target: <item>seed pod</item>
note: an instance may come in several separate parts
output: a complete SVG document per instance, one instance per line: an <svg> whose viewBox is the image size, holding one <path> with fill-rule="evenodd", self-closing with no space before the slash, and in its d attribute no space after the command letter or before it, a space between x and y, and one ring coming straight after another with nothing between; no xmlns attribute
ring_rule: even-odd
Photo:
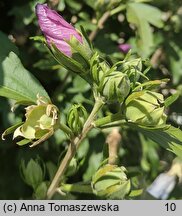
<svg viewBox="0 0 182 216"><path fill-rule="evenodd" d="M130 189L130 180L128 180L126 174L125 175L126 169L123 167L119 167L115 165L112 165L108 164L98 169L98 170L94 175L92 179L92 187L95 194L103 198L110 199L122 199L129 193Z"/></svg>

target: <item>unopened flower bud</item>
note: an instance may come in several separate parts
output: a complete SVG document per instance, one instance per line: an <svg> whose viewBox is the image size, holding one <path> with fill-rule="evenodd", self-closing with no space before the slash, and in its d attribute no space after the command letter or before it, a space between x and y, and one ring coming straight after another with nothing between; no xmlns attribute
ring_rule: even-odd
<svg viewBox="0 0 182 216"><path fill-rule="evenodd" d="M140 77L140 73L142 72L142 60L141 58L137 58L135 59L131 59L123 62L121 69L120 67L121 72L125 72L125 73L129 74L130 82L134 82L132 81L136 82Z"/></svg>
<svg viewBox="0 0 182 216"><path fill-rule="evenodd" d="M130 189L130 181L125 174L126 170L124 167L119 167L115 165L112 165L108 164L98 169L98 170L94 175L92 179L92 187L95 194L103 198L110 199L122 199L129 193Z"/></svg>
<svg viewBox="0 0 182 216"><path fill-rule="evenodd" d="M73 104L71 108L68 115L68 124L71 129L72 130L74 134L79 134L81 131L86 120L88 116L86 109L81 105L79 104Z"/></svg>
<svg viewBox="0 0 182 216"><path fill-rule="evenodd" d="M111 68L109 66L105 61L99 61L100 59L98 58L100 58L98 53L96 52L92 57L90 60L90 62L91 68L90 68L93 81L99 86L104 76L104 74L108 73Z"/></svg>
<svg viewBox="0 0 182 216"><path fill-rule="evenodd" d="M61 16L55 11L50 9L47 5L48 4L37 4L36 7L36 13L38 18L38 22L40 27L46 38L49 47L53 42L59 50L65 54L65 55L70 56L72 55L70 46L66 41L66 40L70 40L73 35L81 44L83 40L81 36L72 25L65 21L62 16Z"/></svg>
<svg viewBox="0 0 182 216"><path fill-rule="evenodd" d="M81 33L77 30L70 24L64 20L62 16L59 15L56 11L52 10L45 4L37 4L36 9L36 13L38 18L38 22L41 29L46 39L47 45L51 53L58 62L60 64L68 70L78 74L83 77L83 74L87 73L90 67L89 61L93 53L90 45ZM83 78L88 79L88 75Z"/></svg>
<svg viewBox="0 0 182 216"><path fill-rule="evenodd" d="M164 112L164 98L162 94L150 91L141 91L139 92L135 92L130 95L129 96L126 100L125 103L125 114L127 119L132 122L136 123L140 125L149 126L154 126L161 125L165 124L166 120L166 116Z"/></svg>
<svg viewBox="0 0 182 216"><path fill-rule="evenodd" d="M59 113L57 108L55 105L48 103L41 98L38 98L37 103L37 105L32 105L27 107L26 109L26 113L25 115L26 119L24 123L14 131L14 138L19 137L19 136L24 138L27 142L25 143L33 142L32 146L36 145L43 141L47 139L53 134L54 130L56 130L59 123Z"/></svg>
<svg viewBox="0 0 182 216"><path fill-rule="evenodd" d="M117 102L122 103L129 93L130 89L130 83L129 79L127 75L119 71L115 71L108 75L105 79L103 85L102 93L106 100L106 102L111 103Z"/></svg>

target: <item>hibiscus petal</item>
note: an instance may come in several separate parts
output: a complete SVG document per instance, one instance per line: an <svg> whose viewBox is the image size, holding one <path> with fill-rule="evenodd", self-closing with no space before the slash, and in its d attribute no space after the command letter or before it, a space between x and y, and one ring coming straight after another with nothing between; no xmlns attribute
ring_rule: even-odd
<svg viewBox="0 0 182 216"><path fill-rule="evenodd" d="M54 43L59 50L65 54L65 55L70 56L72 55L70 45L65 41L68 40L68 42L71 38L71 36L74 36L78 41L82 43L82 38L81 36L72 25L65 21L64 18L55 11L50 9L47 5L48 4L37 4L36 9L36 13L38 18L38 22L41 29L46 38L48 45L51 45L51 43Z"/></svg>

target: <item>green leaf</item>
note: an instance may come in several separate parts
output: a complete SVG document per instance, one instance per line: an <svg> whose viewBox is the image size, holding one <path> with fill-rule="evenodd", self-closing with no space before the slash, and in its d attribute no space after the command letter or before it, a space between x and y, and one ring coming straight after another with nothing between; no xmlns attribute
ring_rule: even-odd
<svg viewBox="0 0 182 216"><path fill-rule="evenodd" d="M46 40L44 36L34 36L29 38L32 40L37 41L44 43L46 43Z"/></svg>
<svg viewBox="0 0 182 216"><path fill-rule="evenodd" d="M18 144L16 145L22 146L27 144L31 142L32 141L28 139L24 139L20 141L15 143Z"/></svg>
<svg viewBox="0 0 182 216"><path fill-rule="evenodd" d="M143 193L143 189L135 189L137 190L133 190L129 193L129 197L134 197L139 196Z"/></svg>
<svg viewBox="0 0 182 216"><path fill-rule="evenodd" d="M66 0L66 5L67 3L68 7L71 7L69 8L75 12L80 11L82 7L82 6L81 2L74 0Z"/></svg>
<svg viewBox="0 0 182 216"><path fill-rule="evenodd" d="M182 158L182 131L178 128L171 126L166 129L167 128L153 128L138 126L133 124L129 124L130 126L134 128L140 132L145 136L157 143L164 148L172 152L178 156L178 157Z"/></svg>
<svg viewBox="0 0 182 216"><path fill-rule="evenodd" d="M19 104L36 103L38 93L40 95L38 96L46 97L49 101L50 99L48 95L37 79L24 68L20 60L16 54L12 52L10 52L9 56L4 59L1 58L0 61L1 65L0 70L0 96L6 97L17 101Z"/></svg>
<svg viewBox="0 0 182 216"><path fill-rule="evenodd" d="M140 133L139 135L142 149L141 164L142 169L146 172L150 173L151 176L154 177L156 176L158 172L159 162L159 157L157 152L158 148L158 145L150 139L148 139L145 137Z"/></svg>
<svg viewBox="0 0 182 216"><path fill-rule="evenodd" d="M47 189L47 183L45 182L41 182L37 187L34 193L35 198L40 200L41 199L46 199Z"/></svg>
<svg viewBox="0 0 182 216"><path fill-rule="evenodd" d="M49 178L51 181L53 179L57 170L57 167L53 162L49 161L46 163L46 166Z"/></svg>
<svg viewBox="0 0 182 216"><path fill-rule="evenodd" d="M74 77L74 78L72 82L73 83L73 87L68 88L67 92L68 91L70 93L76 93L80 92L78 93L83 93L87 92L90 88L90 86L85 80L78 76Z"/></svg>
<svg viewBox="0 0 182 216"><path fill-rule="evenodd" d="M177 92L167 98L164 103L165 105L165 107L167 107L171 105L173 103L179 98L180 94L181 93Z"/></svg>
<svg viewBox="0 0 182 216"><path fill-rule="evenodd" d="M89 149L89 143L88 139L84 139L81 143L77 151L77 157L76 155L77 159L79 159L80 160L84 158L84 156L85 158L87 154Z"/></svg>
<svg viewBox="0 0 182 216"><path fill-rule="evenodd" d="M21 161L20 169L23 180L30 186L32 186L32 188L36 189L39 184L43 181L45 173L44 172L44 171L39 163L40 162L36 159L37 160L30 159L30 160L26 166L24 160Z"/></svg>
<svg viewBox="0 0 182 216"><path fill-rule="evenodd" d="M153 38L152 31L150 25L151 24L159 28L161 28L163 24L162 21L161 16L162 16L161 12L158 8L142 3L129 3L127 6L127 21L137 26L139 37L138 43L138 47L140 47L141 55L144 56L148 56L150 53L151 48L153 45Z"/></svg>
<svg viewBox="0 0 182 216"><path fill-rule="evenodd" d="M99 153L93 152L90 156L88 163L87 169L86 170L83 176L83 180L86 181L90 180L98 168L102 160L103 156L101 152Z"/></svg>
<svg viewBox="0 0 182 216"><path fill-rule="evenodd" d="M181 42L181 38L182 37L178 38L176 36L174 41L166 41L167 45L168 60L170 65L170 70L172 74L172 80L174 84L181 84L179 83L182 76L182 69L181 71L182 65L182 55Z"/></svg>
<svg viewBox="0 0 182 216"><path fill-rule="evenodd" d="M160 85L169 81L169 79L163 79L159 80L153 80L145 82L139 85L132 90L135 91L141 88L141 87L145 87L145 89L152 89Z"/></svg>

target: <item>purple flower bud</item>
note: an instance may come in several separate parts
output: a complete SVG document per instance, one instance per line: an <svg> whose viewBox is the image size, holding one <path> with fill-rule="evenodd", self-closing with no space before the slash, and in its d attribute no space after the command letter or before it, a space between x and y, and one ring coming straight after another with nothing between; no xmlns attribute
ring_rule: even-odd
<svg viewBox="0 0 182 216"><path fill-rule="evenodd" d="M120 51L126 54L127 53L129 53L127 52L131 49L131 45L129 44L120 44L118 47Z"/></svg>
<svg viewBox="0 0 182 216"><path fill-rule="evenodd" d="M36 13L38 18L38 22L41 29L46 38L48 45L51 45L51 43L54 43L58 49L66 55L71 56L72 54L70 45L66 42L66 40L70 40L73 35L78 41L82 43L82 38L81 36L72 25L65 21L62 16L61 16L55 11L50 9L47 5L48 4L37 4L36 7Z"/></svg>

